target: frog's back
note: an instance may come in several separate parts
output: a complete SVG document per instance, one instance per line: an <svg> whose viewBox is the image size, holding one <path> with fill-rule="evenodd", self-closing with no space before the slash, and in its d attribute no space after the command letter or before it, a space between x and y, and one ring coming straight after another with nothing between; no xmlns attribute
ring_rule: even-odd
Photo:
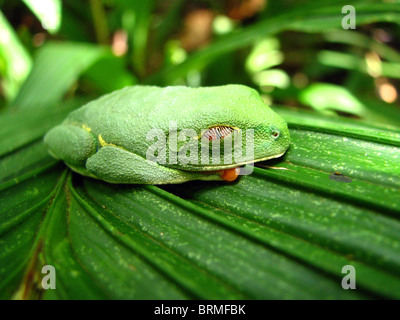
<svg viewBox="0 0 400 320"><path fill-rule="evenodd" d="M147 142L145 137L151 129L168 128L168 121L175 115L177 110L174 107L174 97L190 88L176 86L163 88L154 86L143 86L137 85L119 90L103 96L91 102L72 112L64 121L63 125L71 125L83 128L91 133L100 140L101 139L107 143L117 145L136 153L143 155L141 151L146 149Z"/></svg>
<svg viewBox="0 0 400 320"><path fill-rule="evenodd" d="M190 119L201 113L207 113L207 110L211 110L214 117L219 113L223 115L227 113L227 105L231 112L235 112L234 107L230 102L233 99L240 99L244 102L235 106L241 106L236 112L241 112L244 105L250 107L247 100L249 96L258 97L254 90L244 86L238 85L230 85L218 87L212 87L194 88L179 86L162 87L137 85L125 88L106 95L89 103L70 114L66 121L68 123L91 125L95 127L97 123L103 125L110 121L116 120L120 123L124 123L128 122L143 126L144 122L149 123L157 124L162 127L163 124L157 122L169 119L174 116L178 111L181 117Z"/></svg>
<svg viewBox="0 0 400 320"><path fill-rule="evenodd" d="M66 120L67 123L76 124L86 124L105 123L99 120L109 119L114 116L117 117L121 115L126 116L134 113L135 118L143 117L145 113L150 111L152 106L155 102L160 91L160 87L148 86L134 86L122 89L103 96L87 104L70 114Z"/></svg>
<svg viewBox="0 0 400 320"><path fill-rule="evenodd" d="M263 104L255 90L241 85L229 85L218 87L210 87L194 88L179 86L161 87L139 85L122 89L99 98L72 112L63 124L78 126L90 131L95 137L99 137L107 143L121 146L126 149L136 153L144 152L148 147L147 133L154 129L160 129L167 134L171 119L175 121L178 129L189 128L199 131L216 123L222 123L236 127L242 127L232 121L238 121L251 122L254 114L262 114L267 107ZM245 105L247 112L243 112ZM257 108L257 112L250 108Z"/></svg>

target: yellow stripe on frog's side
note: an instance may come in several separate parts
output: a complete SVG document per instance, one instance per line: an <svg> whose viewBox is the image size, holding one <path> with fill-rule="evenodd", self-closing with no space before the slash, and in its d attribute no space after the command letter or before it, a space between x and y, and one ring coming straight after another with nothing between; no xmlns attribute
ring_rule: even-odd
<svg viewBox="0 0 400 320"><path fill-rule="evenodd" d="M115 145L107 143L103 138L102 139L101 133L98 137L99 142L102 147L107 146L115 146Z"/></svg>
<svg viewBox="0 0 400 320"><path fill-rule="evenodd" d="M99 134L98 139L101 146L101 147L110 146L122 149L129 152L128 150L123 147L110 143L106 142L101 135L102 134Z"/></svg>
<svg viewBox="0 0 400 320"><path fill-rule="evenodd" d="M112 146L120 148L122 148L116 145L111 143L107 143L103 138L100 133L98 136L98 138L99 142L101 146L101 147L108 146ZM81 127L85 130L90 133L92 132L92 129L89 127L85 125L81 125Z"/></svg>
<svg viewBox="0 0 400 320"><path fill-rule="evenodd" d="M93 132L91 131L93 130L85 125L80 126L85 130L89 132L89 133Z"/></svg>
<svg viewBox="0 0 400 320"><path fill-rule="evenodd" d="M99 142L101 146L101 147L108 146L112 146L122 148L118 146L110 143L108 143L102 138L101 133L98 137ZM92 129L89 127L85 125L81 125L82 128L87 131L87 132L92 133Z"/></svg>

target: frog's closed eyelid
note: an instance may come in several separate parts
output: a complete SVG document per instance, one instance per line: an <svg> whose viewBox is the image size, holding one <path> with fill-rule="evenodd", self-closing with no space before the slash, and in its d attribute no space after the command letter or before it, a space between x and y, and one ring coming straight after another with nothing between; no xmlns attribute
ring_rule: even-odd
<svg viewBox="0 0 400 320"><path fill-rule="evenodd" d="M225 126L221 125L222 126L216 126L209 128L203 132L202 136L200 137L210 140L217 140L222 139L230 135L234 130L238 130L237 128L229 126Z"/></svg>

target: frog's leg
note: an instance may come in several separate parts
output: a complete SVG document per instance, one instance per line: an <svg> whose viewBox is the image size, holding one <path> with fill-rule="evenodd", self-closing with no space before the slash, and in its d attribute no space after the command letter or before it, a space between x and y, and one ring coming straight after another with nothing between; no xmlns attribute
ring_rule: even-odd
<svg viewBox="0 0 400 320"><path fill-rule="evenodd" d="M148 184L157 184L180 183L192 180L222 180L221 175L215 172L211 173L207 173L183 171L169 168L148 160L138 155L116 146L108 145L103 147L96 153L89 158L86 163L86 168L90 175L102 180L113 183Z"/></svg>
<svg viewBox="0 0 400 320"><path fill-rule="evenodd" d="M86 160L95 153L98 147L98 143L96 137L91 133L89 128L70 125L60 125L50 130L45 136L44 140L49 149L50 154L54 157L61 159L66 162L69 166L79 169L85 167Z"/></svg>

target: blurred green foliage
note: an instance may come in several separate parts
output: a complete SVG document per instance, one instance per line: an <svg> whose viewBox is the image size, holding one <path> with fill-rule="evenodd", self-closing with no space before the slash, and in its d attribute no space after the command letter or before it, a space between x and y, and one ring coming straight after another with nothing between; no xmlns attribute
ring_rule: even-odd
<svg viewBox="0 0 400 320"><path fill-rule="evenodd" d="M309 108L326 113L328 109L331 115L342 114L388 125L400 126L398 88L400 79L399 26L399 1L355 1L357 29L342 30L341 21L345 15L340 11L347 1L327 1L317 4L312 1L222 0L218 1L202 0L135 1L115 0L66 1L56 0L37 1L33 0L14 1L4 0L0 2L0 57L1 99L3 107L27 108L47 105L77 96L93 97L136 83L200 86L240 83L257 88L269 104L289 105L298 108ZM24 97L32 85L36 97Z"/></svg>

